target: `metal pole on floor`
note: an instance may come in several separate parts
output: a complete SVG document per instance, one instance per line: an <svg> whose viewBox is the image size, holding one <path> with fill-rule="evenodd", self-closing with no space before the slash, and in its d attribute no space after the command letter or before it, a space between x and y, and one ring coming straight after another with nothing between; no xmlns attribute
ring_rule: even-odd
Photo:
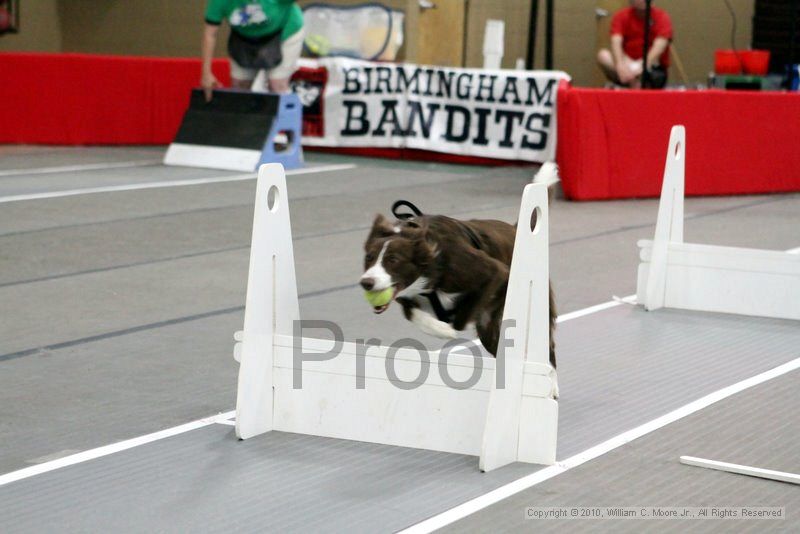
<svg viewBox="0 0 800 534"><path fill-rule="evenodd" d="M711 460L689 456L681 456L679 461L683 464L750 476L789 483L794 484L800 484L800 474L796 474L730 463Z"/></svg>

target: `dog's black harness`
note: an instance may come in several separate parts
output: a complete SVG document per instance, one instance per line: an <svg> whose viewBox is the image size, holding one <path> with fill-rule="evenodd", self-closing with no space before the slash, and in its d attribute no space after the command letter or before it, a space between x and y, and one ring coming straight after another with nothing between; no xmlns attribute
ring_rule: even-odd
<svg viewBox="0 0 800 534"><path fill-rule="evenodd" d="M392 213L398 220L405 221L411 220L415 217L424 216L420 209L412 203L406 200L398 200L393 203L391 209ZM455 310L446 310L441 301L436 290L426 293L419 294L428 299L435 314L438 320L447 323L451 323L455 314ZM465 234L475 249L482 250L481 242L477 234L467 225L458 221L454 221ZM410 209L412 213L399 212L400 207L406 207Z"/></svg>

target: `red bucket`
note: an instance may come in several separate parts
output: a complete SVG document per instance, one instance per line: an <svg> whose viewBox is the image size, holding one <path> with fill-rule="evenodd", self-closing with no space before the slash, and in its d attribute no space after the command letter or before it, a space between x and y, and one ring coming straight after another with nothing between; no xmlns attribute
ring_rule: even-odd
<svg viewBox="0 0 800 534"><path fill-rule="evenodd" d="M746 50L739 52L743 69L746 74L763 76L767 74L769 69L770 55L770 51L764 50Z"/></svg>
<svg viewBox="0 0 800 534"><path fill-rule="evenodd" d="M715 59L714 70L716 74L740 74L742 70L742 66L739 53L734 50L729 50L719 49L715 51Z"/></svg>

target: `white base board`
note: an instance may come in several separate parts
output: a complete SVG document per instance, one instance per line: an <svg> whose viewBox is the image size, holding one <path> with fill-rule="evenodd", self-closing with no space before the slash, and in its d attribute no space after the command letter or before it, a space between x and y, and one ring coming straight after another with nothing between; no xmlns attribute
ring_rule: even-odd
<svg viewBox="0 0 800 534"><path fill-rule="evenodd" d="M164 157L164 165L173 166L182 166L246 172L254 172L260 160L262 152L258 150L242 149L237 148L177 143L171 143Z"/></svg>
<svg viewBox="0 0 800 534"><path fill-rule="evenodd" d="M387 377L385 366L388 347L370 346L363 359L363 371L357 371L357 349L354 343L343 343L339 356L330 360L305 362L302 367L302 389L293 389L293 345L300 341L305 352L326 352L333 346L331 341L275 335L274 386L274 430L480 456L489 398L495 374L495 358L480 357L483 371L477 384L467 389L449 388L440 375L440 369L446 365L449 376L456 382L466 382L472 374L476 363L472 356L450 355L446 363L441 361L437 352L429 352L430 374L413 389L403 389ZM550 366L527 362L525 370L522 395L524 406L521 419L529 421L544 420L535 413L538 399L557 410L557 402L550 398ZM420 354L414 349L400 349L394 357L394 368L398 379L405 383L412 383L420 374ZM520 450L533 457L540 432L534 431L521 440ZM356 389L358 377L364 377L364 389Z"/></svg>
<svg viewBox="0 0 800 534"><path fill-rule="evenodd" d="M663 307L712 312L729 313L785 319L800 320L800 256L777 251L678 243L669 243L668 248L663 303ZM641 302L646 302L646 294L643 290L647 287L651 268L653 241L643 240L639 242L641 263L638 270L637 299Z"/></svg>

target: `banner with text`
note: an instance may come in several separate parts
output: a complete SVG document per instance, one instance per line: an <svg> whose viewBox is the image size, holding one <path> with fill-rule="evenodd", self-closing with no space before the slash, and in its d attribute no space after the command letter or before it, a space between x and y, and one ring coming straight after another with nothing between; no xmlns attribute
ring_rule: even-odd
<svg viewBox="0 0 800 534"><path fill-rule="evenodd" d="M327 58L318 60L301 60L301 67L293 79L293 86L304 105L303 145L334 147L386 147L419 149L458 155L541 162L554 159L556 139L556 96L560 80L570 80L566 73L554 71L489 70L379 63L341 58Z"/></svg>

